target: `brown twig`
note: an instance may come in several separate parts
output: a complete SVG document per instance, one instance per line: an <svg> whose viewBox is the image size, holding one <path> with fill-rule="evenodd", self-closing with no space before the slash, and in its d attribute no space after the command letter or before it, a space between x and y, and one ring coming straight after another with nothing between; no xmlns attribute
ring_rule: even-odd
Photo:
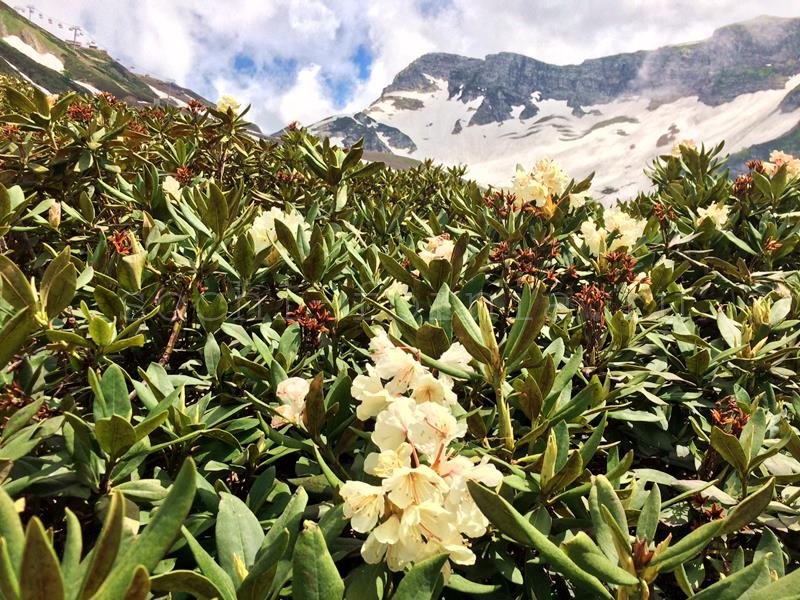
<svg viewBox="0 0 800 600"><path fill-rule="evenodd" d="M181 293L177 301L175 309L172 318L172 329L171 333L159 362L162 367L167 365L173 352L181 332L186 316L186 312L188 305L188 291L191 287L190 283Z"/></svg>

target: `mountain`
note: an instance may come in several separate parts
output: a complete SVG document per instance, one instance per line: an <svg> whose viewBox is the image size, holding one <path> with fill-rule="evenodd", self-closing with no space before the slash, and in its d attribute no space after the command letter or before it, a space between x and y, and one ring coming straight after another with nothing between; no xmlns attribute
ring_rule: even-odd
<svg viewBox="0 0 800 600"><path fill-rule="evenodd" d="M711 144L725 139L729 153L751 151L766 158L769 149L785 142L787 151L798 146L800 111L800 18L761 17L717 29L707 40L587 60L577 65L553 65L519 54L503 52L480 59L442 53L423 55L397 74L378 99L357 114L333 116L309 127L313 132L346 146L364 136L367 149L417 159L432 158L448 164L468 164L468 174L485 184L508 185L517 163L529 166L543 154L559 160L576 179L596 170L594 192L604 196L630 196L643 187L646 181L640 167L659 154L669 153L676 142L689 138Z"/></svg>
<svg viewBox="0 0 800 600"><path fill-rule="evenodd" d="M61 39L25 18L5 3L0 2L0 73L23 78L50 93L61 93L72 91L96 93L100 91L108 92L129 103L169 102L178 105L183 105L191 99L209 103L199 95L185 88L147 76L135 74L111 57L102 49L77 45Z"/></svg>

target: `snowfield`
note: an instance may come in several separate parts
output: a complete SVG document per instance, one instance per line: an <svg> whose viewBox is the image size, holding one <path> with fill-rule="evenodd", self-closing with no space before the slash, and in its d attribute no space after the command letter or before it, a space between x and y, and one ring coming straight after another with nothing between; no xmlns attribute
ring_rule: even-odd
<svg viewBox="0 0 800 600"><path fill-rule="evenodd" d="M630 197L646 187L647 180L641 167L660 154L669 153L676 142L690 138L714 144L725 139L728 153L773 139L789 131L800 119L800 110L781 112L779 105L788 92L800 85L800 74L788 79L784 88L742 94L726 104L708 107L694 95L652 108L649 97L626 97L607 104L582 107L584 114L579 116L563 101L544 99L535 91L531 97L540 111L531 118L521 119L522 106L514 107L509 118L502 122L476 126L468 124L483 97L465 103L457 97L448 98L448 81L425 76L437 87L435 92L396 91L385 94L364 111L372 119L398 129L413 140L418 149L411 151L393 147L385 135L380 138L398 155L419 159L432 158L447 165L464 164L469 166L467 175L484 184L509 185L517 163L530 167L539 157L548 156L558 161L578 180L595 171L594 193L609 199Z"/></svg>
<svg viewBox="0 0 800 600"><path fill-rule="evenodd" d="M31 46L15 35L10 35L2 38L2 40L23 54L42 65L60 73L64 72L64 64L60 59L51 53L41 53Z"/></svg>

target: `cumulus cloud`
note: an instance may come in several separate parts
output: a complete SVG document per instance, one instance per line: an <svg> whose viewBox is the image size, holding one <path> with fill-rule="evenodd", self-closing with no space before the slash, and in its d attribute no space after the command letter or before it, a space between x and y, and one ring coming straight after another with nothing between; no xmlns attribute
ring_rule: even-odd
<svg viewBox="0 0 800 600"><path fill-rule="evenodd" d="M703 39L720 26L764 14L800 16L796 3L776 0L745 3L735 0L527 0L371 0L229 0L223 3L192 0L114 0L32 0L32 4L49 16L84 27L110 53L135 69L187 86L213 100L225 92L253 105L249 117L271 132L296 119L307 124L335 113L361 109L375 99L400 69L425 52L438 51L481 57L497 51L519 52L550 63L567 64L605 55Z"/></svg>

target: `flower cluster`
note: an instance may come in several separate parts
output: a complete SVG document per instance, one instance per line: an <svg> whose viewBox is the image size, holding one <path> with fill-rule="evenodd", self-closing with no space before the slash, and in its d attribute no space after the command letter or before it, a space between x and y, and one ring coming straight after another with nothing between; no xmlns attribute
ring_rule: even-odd
<svg viewBox="0 0 800 600"><path fill-rule="evenodd" d="M276 220L281 221L295 236L299 228L306 240L310 240L311 228L302 215L294 209L285 212L276 207L272 207L269 211L264 211L254 219L251 230L251 234L254 244L257 253L273 246L283 247L278 240L275 224Z"/></svg>
<svg viewBox="0 0 800 600"><path fill-rule="evenodd" d="M279 383L277 387L276 394L282 403L276 409L276 414L273 418L271 423L272 427L280 427L287 424L303 427L303 420L305 412L306 397L310 389L310 384L307 380L297 377L291 377Z"/></svg>
<svg viewBox="0 0 800 600"><path fill-rule="evenodd" d="M675 157L680 157L683 149L698 151L696 143L693 139L684 139L674 144L671 150L671 155Z"/></svg>
<svg viewBox="0 0 800 600"><path fill-rule="evenodd" d="M773 150L770 154L769 163L764 163L764 167L767 174L772 175L782 166L785 166L786 172L789 179L794 179L800 177L800 158L797 158L790 154L777 150Z"/></svg>
<svg viewBox="0 0 800 600"><path fill-rule="evenodd" d="M377 485L361 481L348 481L339 489L344 502L344 513L355 531L369 534L361 549L363 559L372 564L385 560L391 570L400 571L410 564L445 551L455 564L474 564L475 557L466 538L483 536L489 523L472 499L466 484L470 479L494 487L501 483L502 475L486 458L477 463L457 453L451 445L466 434L466 426L453 414L458 405L451 377L441 373L437 375L418 361L414 350L395 346L382 330L370 343L373 364L367 366L367 374L357 376L352 385L352 395L358 401L357 416L362 420L376 419L371 439L379 451L368 454L364 463L365 472L380 480ZM455 343L438 359L441 363L463 370L470 370L470 356L462 345Z"/></svg>
<svg viewBox="0 0 800 600"><path fill-rule="evenodd" d="M644 232L646 221L632 217L615 206L605 210L603 214L604 226L599 226L595 220L587 220L581 226L581 234L586 245L591 253L595 256L599 256L603 250L610 252L623 248L631 249ZM609 243L608 238L612 233L616 235Z"/></svg>
<svg viewBox="0 0 800 600"><path fill-rule="evenodd" d="M555 161L545 157L538 161L530 172L526 171L521 165L517 165L516 173L514 177L512 189L515 198L512 209L517 212L532 204L550 213L554 210L554 200L563 194L571 180L564 170ZM587 193L570 194L570 209L574 210L585 204Z"/></svg>
<svg viewBox="0 0 800 600"><path fill-rule="evenodd" d="M230 111L234 113L238 112L240 107L240 103L233 97L229 95L222 95L219 99L216 107L218 111L222 112L226 112Z"/></svg>
<svg viewBox="0 0 800 600"><path fill-rule="evenodd" d="M444 233L439 235L429 237L424 241L418 242L419 251L418 255L425 263L429 263L433 260L438 259L451 260L455 245L449 234Z"/></svg>
<svg viewBox="0 0 800 600"><path fill-rule="evenodd" d="M721 202L716 202L704 208L702 207L697 210L698 215L696 221L697 226L702 225L705 221L709 221L714 227L719 228L723 227L727 223L729 216L729 207Z"/></svg>

